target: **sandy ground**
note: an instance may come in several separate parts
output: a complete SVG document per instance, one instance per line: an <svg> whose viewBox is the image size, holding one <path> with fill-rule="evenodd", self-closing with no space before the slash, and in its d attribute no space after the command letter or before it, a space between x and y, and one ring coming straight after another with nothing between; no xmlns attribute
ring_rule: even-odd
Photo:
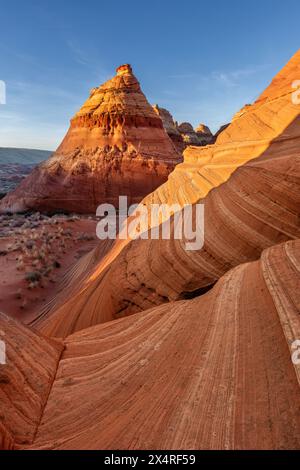
<svg viewBox="0 0 300 470"><path fill-rule="evenodd" d="M37 213L32 214L8 216L0 216L0 311L27 324L38 316L42 307L60 290L62 281L68 269L97 244L96 231L96 220L91 217L59 215L48 216Z"/></svg>

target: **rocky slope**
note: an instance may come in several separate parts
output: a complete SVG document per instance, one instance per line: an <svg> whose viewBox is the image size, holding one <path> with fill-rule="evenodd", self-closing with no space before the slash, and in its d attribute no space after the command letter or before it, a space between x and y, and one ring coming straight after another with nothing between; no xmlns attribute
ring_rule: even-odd
<svg viewBox="0 0 300 470"><path fill-rule="evenodd" d="M185 246L186 240L137 240L129 242L125 247L116 243L109 254L88 275L84 284L49 315L39 326L44 333L60 337L89 326L150 308L159 304L176 300L195 294L200 295L202 290L210 287L231 268L243 262L258 259L263 249L286 240L300 238L299 214L300 202L300 163L299 156L293 156L254 162L237 170L227 183L210 192L203 202L205 209L205 245L196 251L186 251Z"/></svg>
<svg viewBox="0 0 300 470"><path fill-rule="evenodd" d="M213 143L214 137L210 130L207 126L203 124L199 124L195 131L191 124L186 122L179 125L173 118L171 114L167 109L159 107L157 104L153 106L154 111L161 117L165 129L178 151L181 153L190 145L203 146Z"/></svg>
<svg viewBox="0 0 300 470"><path fill-rule="evenodd" d="M12 193L2 200L0 210L14 212L30 209L44 211L60 209L83 213L94 212L100 203L111 203L118 206L118 195L128 195L130 204L138 202L147 194L166 181L168 175L181 158L165 131L161 119L147 101L129 65L125 65L118 68L116 76L98 88L92 90L89 98L72 120L68 133L52 158L42 164Z"/></svg>

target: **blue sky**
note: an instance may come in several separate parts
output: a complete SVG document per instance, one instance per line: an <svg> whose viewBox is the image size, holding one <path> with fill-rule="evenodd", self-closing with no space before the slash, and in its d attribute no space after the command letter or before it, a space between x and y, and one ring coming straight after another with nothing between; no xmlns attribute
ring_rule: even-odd
<svg viewBox="0 0 300 470"><path fill-rule="evenodd" d="M299 25L300 11L300 0L253 0L246 2L239 0L214 1L190 0L113 1L89 0L39 0L15 1L0 0L0 79L7 83L7 105L0 105L0 146L51 149L57 148L69 125L69 120L86 99L91 89L114 75L115 68L122 63L131 63L149 101L168 108L178 122L189 121L193 124L206 123L215 131L246 103L252 102L299 47L300 31Z"/></svg>

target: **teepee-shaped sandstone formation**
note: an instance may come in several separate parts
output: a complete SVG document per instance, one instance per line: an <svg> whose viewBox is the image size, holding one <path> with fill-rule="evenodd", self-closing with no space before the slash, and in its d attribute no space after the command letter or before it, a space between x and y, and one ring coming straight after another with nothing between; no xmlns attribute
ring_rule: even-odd
<svg viewBox="0 0 300 470"><path fill-rule="evenodd" d="M127 64L118 68L116 76L98 88L92 90L89 98L71 121L70 129L60 146L52 157L33 171L13 193L8 194L1 203L0 210L8 212L31 210L51 211L58 210L81 212L94 212L99 204L106 202L117 205L119 195L127 195L130 203L139 202L142 198L164 182L181 158L164 129L161 118L153 109L142 92L138 81L132 72L131 66Z"/></svg>

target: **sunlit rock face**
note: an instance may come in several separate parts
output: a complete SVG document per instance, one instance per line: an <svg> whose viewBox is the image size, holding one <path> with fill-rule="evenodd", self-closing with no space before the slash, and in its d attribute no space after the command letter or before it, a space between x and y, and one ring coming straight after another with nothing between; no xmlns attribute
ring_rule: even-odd
<svg viewBox="0 0 300 470"><path fill-rule="evenodd" d="M61 210L81 212L94 212L100 203L111 203L117 206L119 195L127 195L130 203L137 203L147 194L166 181L169 174L182 159L164 129L161 118L153 109L142 92L138 81L132 72L131 66L127 64L118 68L116 76L98 88L92 90L89 98L71 121L70 129L52 158L39 166L15 191L4 198L0 207L2 211L16 212L30 209L39 210Z"/></svg>
<svg viewBox="0 0 300 470"><path fill-rule="evenodd" d="M190 147L185 151L185 162L177 167L167 182L142 201L146 206L154 202L189 204L203 203L205 207L205 244L194 252L185 250L185 240L118 240L102 252L101 245L85 260L81 260L70 273L73 280L50 312L43 312L30 330L0 314L0 332L7 344L8 369L0 376L0 447L30 449L282 449L300 449L300 367L294 356L294 342L300 338L300 293L299 284L300 262L300 231L299 220L300 198L300 105L293 102L291 85L300 75L300 55L299 51L256 102L237 113L231 125L220 134L215 144L204 148ZM121 76L127 76L122 67Z"/></svg>

